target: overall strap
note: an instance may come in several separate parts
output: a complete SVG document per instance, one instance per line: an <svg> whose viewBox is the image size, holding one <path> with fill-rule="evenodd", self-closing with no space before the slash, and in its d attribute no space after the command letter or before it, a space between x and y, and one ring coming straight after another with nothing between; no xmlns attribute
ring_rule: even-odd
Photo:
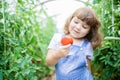
<svg viewBox="0 0 120 80"><path fill-rule="evenodd" d="M87 41L89 40L84 40L84 41L81 47L86 47L89 42Z"/></svg>

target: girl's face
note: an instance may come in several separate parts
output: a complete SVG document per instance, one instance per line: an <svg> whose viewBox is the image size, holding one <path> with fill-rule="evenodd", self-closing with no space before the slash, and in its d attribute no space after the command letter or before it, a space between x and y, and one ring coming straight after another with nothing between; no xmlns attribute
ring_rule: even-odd
<svg viewBox="0 0 120 80"><path fill-rule="evenodd" d="M70 23L69 28L70 36L77 39L80 39L84 37L88 34L90 30L90 26L88 25L84 22L76 17L73 17L73 18Z"/></svg>

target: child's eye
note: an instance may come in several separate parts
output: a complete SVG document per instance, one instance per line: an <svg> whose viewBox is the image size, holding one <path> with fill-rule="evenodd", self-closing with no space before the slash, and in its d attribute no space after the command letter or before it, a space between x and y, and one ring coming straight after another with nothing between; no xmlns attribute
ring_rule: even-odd
<svg viewBox="0 0 120 80"><path fill-rule="evenodd" d="M77 24L79 23L77 21L73 21Z"/></svg>
<svg viewBox="0 0 120 80"><path fill-rule="evenodd" d="M85 29L86 29L89 28L83 25L81 26Z"/></svg>

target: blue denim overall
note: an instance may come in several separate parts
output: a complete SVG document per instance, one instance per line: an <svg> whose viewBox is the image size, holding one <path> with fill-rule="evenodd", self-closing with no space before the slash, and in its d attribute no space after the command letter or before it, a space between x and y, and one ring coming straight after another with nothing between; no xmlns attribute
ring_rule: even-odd
<svg viewBox="0 0 120 80"><path fill-rule="evenodd" d="M86 45L88 44L88 41L86 40L85 39L81 46L77 45L71 45L70 49L70 53L71 52L73 53L64 58L61 58L55 66L56 70L56 80L93 80L93 78L91 74L87 68L86 63L87 61L85 53L84 53Z"/></svg>

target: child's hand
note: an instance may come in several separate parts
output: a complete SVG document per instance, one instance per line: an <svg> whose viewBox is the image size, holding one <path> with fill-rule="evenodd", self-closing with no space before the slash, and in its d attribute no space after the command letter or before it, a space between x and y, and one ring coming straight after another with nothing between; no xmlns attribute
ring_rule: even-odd
<svg viewBox="0 0 120 80"><path fill-rule="evenodd" d="M69 45L60 46L57 50L57 54L55 55L57 55L61 58L62 57L66 57L68 54L70 50L69 47L70 49L71 44L67 44Z"/></svg>

